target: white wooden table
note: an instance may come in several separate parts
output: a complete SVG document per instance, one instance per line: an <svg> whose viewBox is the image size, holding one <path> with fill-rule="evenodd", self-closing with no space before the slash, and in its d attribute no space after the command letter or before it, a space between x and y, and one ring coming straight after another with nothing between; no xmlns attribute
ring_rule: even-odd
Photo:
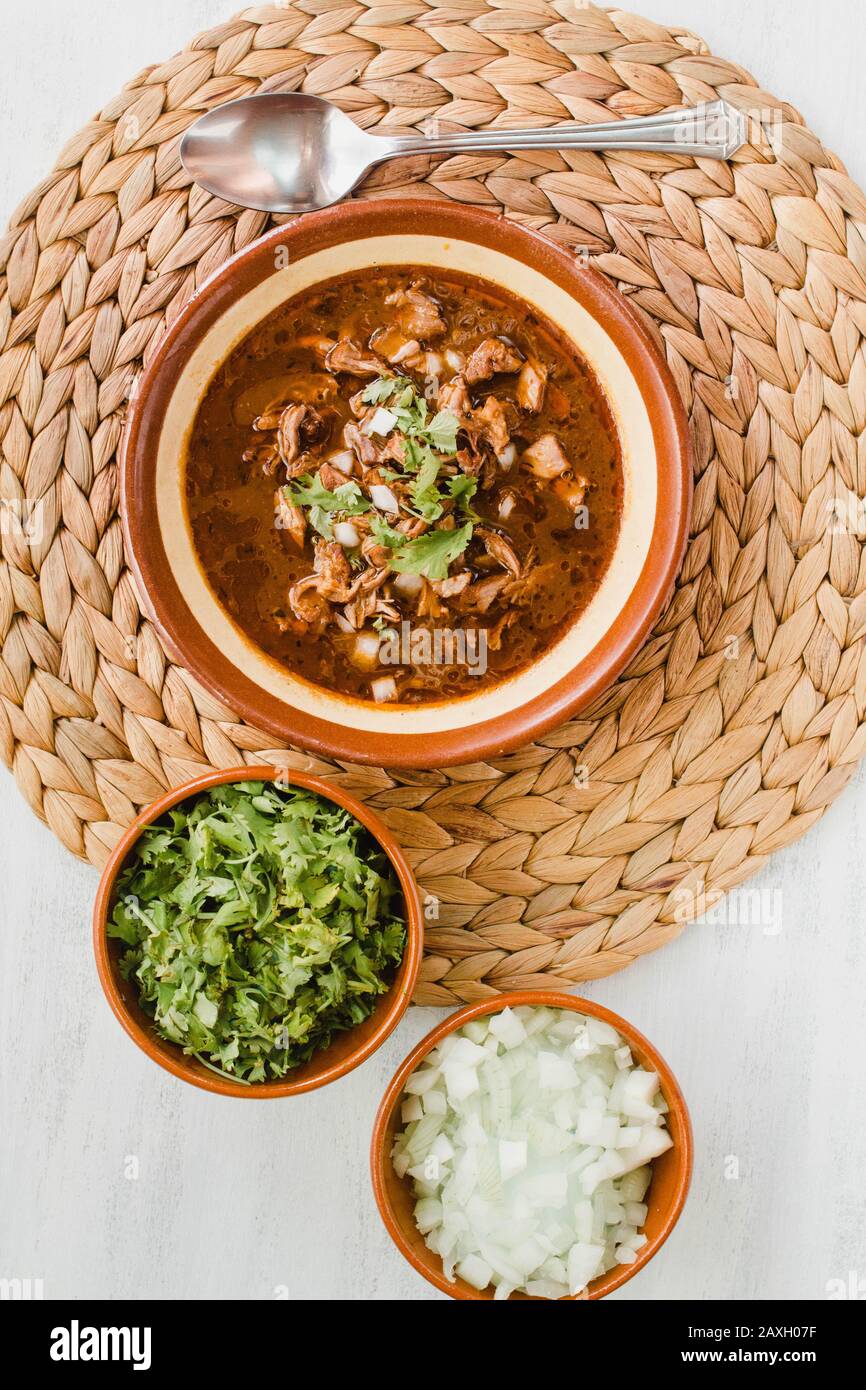
<svg viewBox="0 0 866 1390"><path fill-rule="evenodd" d="M331 1088L295 1101L251 1105L208 1097L161 1073L130 1044L107 1011L90 957L89 916L97 874L71 858L27 809L8 774L0 771L0 1106L0 1277L42 1278L46 1298L441 1298L404 1264L379 1222L368 1180L367 1145L378 1097L397 1062L439 1014L416 1009L369 1064ZM863 1062L866 1051L864 904L866 897L866 777L863 773L809 837L775 858L757 882L780 913L775 927L723 924L690 927L676 943L586 991L631 1019L656 1042L679 1076L694 1115L697 1161L690 1201L671 1242L646 1272L622 1290L618 1298L825 1298L828 1281L866 1275L866 1122ZM150 0L142 7L105 0L45 0L5 9L0 69L0 216L4 217L47 170L61 144L132 74L178 49L195 32L229 16L233 0ZM859 0L633 0L655 19L688 25L796 106L865 187L866 9Z"/></svg>

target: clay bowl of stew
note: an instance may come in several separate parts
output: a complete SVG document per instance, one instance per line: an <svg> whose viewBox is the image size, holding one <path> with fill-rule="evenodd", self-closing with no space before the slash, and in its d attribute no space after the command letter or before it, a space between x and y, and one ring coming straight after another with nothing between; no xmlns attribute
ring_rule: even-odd
<svg viewBox="0 0 866 1390"><path fill-rule="evenodd" d="M672 591L687 537L692 473L686 418L673 379L645 326L623 296L567 249L502 217L443 201L352 202L286 224L239 253L208 281L163 337L131 405L121 451L121 508L128 551L142 598L167 647L213 693L255 724L321 755L391 766L436 766L494 757L534 739L582 709L615 679L644 641Z"/></svg>
<svg viewBox="0 0 866 1390"><path fill-rule="evenodd" d="M293 769L287 776L270 765L256 765L209 772L169 791L140 814L117 843L102 872L93 912L93 947L100 984L113 1013L127 1034L146 1056L174 1076L210 1093L249 1099L271 1099L300 1094L334 1082L367 1060L391 1033L407 1009L417 978L423 950L423 911L414 874L392 832L371 809L348 792L328 781ZM371 849L383 851L400 887L400 909L406 924L406 945L387 992L380 995L368 1017L347 1030L335 1033L330 1044L280 1078L247 1083L217 1071L156 1031L153 1018L141 1001L137 983L120 970L124 944L106 930L116 904L120 875L133 859L142 832L156 823L166 824L172 808L195 801L215 786L276 781L282 786L307 790L349 812L368 834Z"/></svg>
<svg viewBox="0 0 866 1390"><path fill-rule="evenodd" d="M466 1007L449 1016L422 1039L398 1068L385 1092L376 1117L370 1150L371 1174L375 1198L385 1226L403 1256L427 1281L456 1300L493 1300L493 1286L479 1290L458 1276L449 1281L444 1272L441 1257L428 1247L414 1220L415 1199L409 1177L398 1177L391 1159L395 1136L401 1126L400 1112L407 1080L444 1038L474 1019L510 1008L529 1006L572 1011L609 1024L623 1036L637 1064L657 1074L668 1109L666 1124L674 1144L652 1163L652 1178L644 1200L648 1209L643 1231L647 1239L633 1263L617 1265L590 1282L577 1301L596 1301L612 1293L644 1268L669 1237L681 1214L689 1190L693 1164L693 1138L687 1104L671 1068L650 1041L627 1020L594 1001L556 990L513 991ZM510 1294L510 1301L545 1301L517 1289Z"/></svg>

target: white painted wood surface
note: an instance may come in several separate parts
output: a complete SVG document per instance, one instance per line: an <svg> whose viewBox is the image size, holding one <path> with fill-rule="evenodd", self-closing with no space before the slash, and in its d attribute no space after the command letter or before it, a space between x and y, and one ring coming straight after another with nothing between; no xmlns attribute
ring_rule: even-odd
<svg viewBox="0 0 866 1390"><path fill-rule="evenodd" d="M439 1015L416 1009L375 1058L342 1083L298 1101L252 1104L209 1098L160 1073L126 1040L104 1004L90 956L89 915L97 875L72 859L30 813L6 772L0 774L0 1105L0 1276L43 1278L46 1297L421 1299L440 1297L403 1263L380 1224L369 1186L366 1149L378 1097L397 1062ZM828 1281L866 1273L864 1054L866 775L862 774L810 836L774 859L757 882L780 910L779 930L731 923L690 927L676 943L586 991L631 1019L655 1041L680 1077L694 1120L698 1164L686 1212L664 1252L618 1298L824 1298ZM60 146L128 76L175 51L195 32L229 16L232 0L148 0L148 5L42 0L5 9L0 72L0 215L4 218L47 170ZM865 10L859 0L634 0L657 20L686 24L756 74L764 87L790 100L866 186Z"/></svg>

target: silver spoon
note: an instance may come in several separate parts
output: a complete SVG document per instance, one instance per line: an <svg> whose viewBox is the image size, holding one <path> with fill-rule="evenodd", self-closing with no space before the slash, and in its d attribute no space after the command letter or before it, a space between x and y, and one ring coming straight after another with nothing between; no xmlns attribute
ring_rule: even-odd
<svg viewBox="0 0 866 1390"><path fill-rule="evenodd" d="M229 203L277 213L301 213L325 207L349 195L373 166L392 158L466 151L510 151L540 149L626 150L659 152L727 159L748 140L746 118L728 103L721 101L652 116L588 125L564 124L542 129L472 131L462 134L397 137L373 135L361 129L337 107L321 98L295 93L270 93L243 98L217 107L200 117L185 133L179 150L184 167L197 183Z"/></svg>

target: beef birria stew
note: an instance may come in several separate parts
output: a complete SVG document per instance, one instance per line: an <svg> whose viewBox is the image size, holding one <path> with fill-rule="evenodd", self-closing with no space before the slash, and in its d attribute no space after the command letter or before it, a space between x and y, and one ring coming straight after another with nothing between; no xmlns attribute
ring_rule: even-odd
<svg viewBox="0 0 866 1390"><path fill-rule="evenodd" d="M540 657L585 608L600 584L616 544L622 511L623 473L616 433L600 386L554 327L526 304L494 284L449 271L389 267L327 281L287 302L254 329L216 372L200 406L186 454L186 496L191 530L201 566L218 599L245 635L294 674L334 692L365 700L414 704L471 695L520 671Z"/></svg>

